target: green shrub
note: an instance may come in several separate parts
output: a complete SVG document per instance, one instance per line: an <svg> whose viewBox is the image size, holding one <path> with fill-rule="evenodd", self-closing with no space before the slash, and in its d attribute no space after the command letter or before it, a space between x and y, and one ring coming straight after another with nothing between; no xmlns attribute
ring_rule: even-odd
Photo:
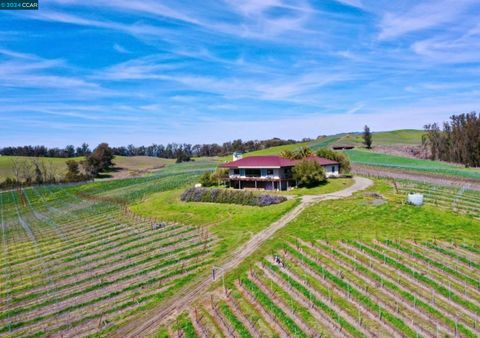
<svg viewBox="0 0 480 338"><path fill-rule="evenodd" d="M325 148L320 148L317 152L317 156L325 158L331 160L336 161L340 163L340 173L344 174L348 174L350 172L351 168L350 162L347 156L343 153L335 151L331 149Z"/></svg>
<svg viewBox="0 0 480 338"><path fill-rule="evenodd" d="M326 176L324 168L315 160L304 159L298 163L293 169L293 176L297 183L301 187L312 187L320 184L326 182Z"/></svg>
<svg viewBox="0 0 480 338"><path fill-rule="evenodd" d="M205 187L217 186L221 185L224 181L224 180L228 175L228 170L223 168L218 168L214 171L210 171L206 172L202 175L200 179L200 183Z"/></svg>

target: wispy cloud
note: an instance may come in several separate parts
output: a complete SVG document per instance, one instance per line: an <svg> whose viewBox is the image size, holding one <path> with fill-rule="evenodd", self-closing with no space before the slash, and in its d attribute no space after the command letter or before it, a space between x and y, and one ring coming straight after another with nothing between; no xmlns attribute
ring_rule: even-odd
<svg viewBox="0 0 480 338"><path fill-rule="evenodd" d="M412 50L416 53L436 62L443 63L451 63L474 62L478 61L480 58L480 34L466 34L459 37L453 37L447 36L417 41L412 45Z"/></svg>
<svg viewBox="0 0 480 338"><path fill-rule="evenodd" d="M113 49L118 52L122 54L129 54L132 52L130 51L121 45L117 43L116 42L113 46Z"/></svg>
<svg viewBox="0 0 480 338"><path fill-rule="evenodd" d="M398 1L344 0L327 1L293 0L193 1L189 0L141 1L120 0L114 1L50 0L36 13L5 12L0 23L0 81L1 129L0 143L31 140L58 142L65 138L93 143L103 139L120 145L126 138L136 136L136 143L220 141L233 138L260 138L274 136L297 138L360 129L366 122L376 129L408 127L421 128L424 123L443 119L456 112L474 110L480 95L478 88L480 71L480 25L475 15L480 9L478 0ZM272 130L257 127L268 124Z"/></svg>
<svg viewBox="0 0 480 338"><path fill-rule="evenodd" d="M358 8L363 8L363 5L361 0L336 0L336 1L346 5Z"/></svg>
<svg viewBox="0 0 480 338"><path fill-rule="evenodd" d="M456 21L462 13L468 10L471 5L478 4L476 0L464 0L460 1L454 0L428 0L430 1L421 2L414 6L403 9L399 5L396 10L389 11L383 15L380 24L380 30L379 39L384 40L396 38L402 35L436 27Z"/></svg>

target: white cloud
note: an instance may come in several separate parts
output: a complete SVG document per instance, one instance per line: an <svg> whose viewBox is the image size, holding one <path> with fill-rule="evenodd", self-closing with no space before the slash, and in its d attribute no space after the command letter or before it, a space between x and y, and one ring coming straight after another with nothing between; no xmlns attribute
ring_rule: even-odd
<svg viewBox="0 0 480 338"><path fill-rule="evenodd" d="M440 63L451 63L478 62L480 59L480 35L467 34L456 38L446 36L435 38L416 41L412 46L412 50L419 55L425 57L430 60Z"/></svg>
<svg viewBox="0 0 480 338"><path fill-rule="evenodd" d="M130 54L131 52L124 47L117 43L116 42L113 46L113 49L118 52L122 54Z"/></svg>
<svg viewBox="0 0 480 338"><path fill-rule="evenodd" d="M453 22L473 4L478 3L476 0L431 0L423 2L405 10L398 10L385 13L382 18L380 24L380 30L379 39L384 40L393 39L406 34L431 28L441 25Z"/></svg>
<svg viewBox="0 0 480 338"><path fill-rule="evenodd" d="M336 0L336 1L341 3L347 5L358 8L362 9L363 7L363 5L361 0Z"/></svg>

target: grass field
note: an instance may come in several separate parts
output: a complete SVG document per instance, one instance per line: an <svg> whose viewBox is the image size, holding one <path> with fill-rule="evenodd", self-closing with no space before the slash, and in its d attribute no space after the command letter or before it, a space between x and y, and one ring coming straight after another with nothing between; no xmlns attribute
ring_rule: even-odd
<svg viewBox="0 0 480 338"><path fill-rule="evenodd" d="M396 144L401 145L420 145L422 141L422 136L424 135L424 131L420 130L408 129L404 129L402 130L398 130L382 132L373 132L373 145L392 145ZM363 145L363 138L361 133L356 134L348 134L342 138L342 141L349 143L354 143L359 145Z"/></svg>
<svg viewBox="0 0 480 338"><path fill-rule="evenodd" d="M189 203L180 201L180 196L183 190L181 189L151 195L149 198L131 207L134 212L150 217L162 218L164 220L174 222L180 222L187 225L203 226L208 227L211 232L220 240L216 255L220 256L246 241L254 234L263 229L286 212L296 205L297 201L292 200L267 207L258 207L228 204L204 203Z"/></svg>
<svg viewBox="0 0 480 338"><path fill-rule="evenodd" d="M12 168L12 161L14 158L20 160L26 160L28 161L32 159L30 157L14 156L0 156L0 181L8 177L13 177ZM43 160L47 163L52 165L54 169L59 175L63 176L66 171L66 167L65 162L69 159L61 158L44 158ZM77 160L83 160L82 156L77 158L71 158Z"/></svg>
<svg viewBox="0 0 480 338"><path fill-rule="evenodd" d="M363 142L361 133L347 133L321 137L315 140L308 142L304 142L274 147L251 152L244 154L245 157L252 156L278 155L285 150L293 151L302 147L308 147L315 151L323 147L328 147L335 143L342 144L351 144L359 147L363 147ZM375 145L389 145L396 144L417 145L421 144L421 138L424 132L420 130L397 130L395 131L373 133L373 141ZM231 160L231 156L222 157L223 160Z"/></svg>
<svg viewBox="0 0 480 338"><path fill-rule="evenodd" d="M480 299L480 222L469 216L464 216L432 206L414 207L404 203L405 193L396 194L389 182L378 180L373 187L346 200L328 201L309 207L296 220L280 231L236 270L226 276L227 294L220 288L188 309L189 324L195 329L195 337L233 334L240 337L271 336L311 337L320 333L326 336L340 337L399 336L411 337L428 336L450 336L475 337L479 335L478 314ZM273 260L274 255L280 259L281 264ZM182 332L182 327L176 327L177 332Z"/></svg>
<svg viewBox="0 0 480 338"><path fill-rule="evenodd" d="M379 145L390 145L394 144L415 145L420 145L425 131L421 130L403 129L405 130L399 130L384 132L377 132L373 134L373 140L374 144ZM362 143L361 136L357 136L357 142Z"/></svg>
<svg viewBox="0 0 480 338"><path fill-rule="evenodd" d="M294 195L299 196L310 195L327 194L336 191L344 189L352 185L354 181L350 178L336 178L332 179L328 179L326 183L315 187L309 188L303 187L290 190L286 191L279 192L280 194L289 195Z"/></svg>
<svg viewBox="0 0 480 338"><path fill-rule="evenodd" d="M145 156L135 156L131 157L119 156L115 156L113 161L114 165L114 170L106 175L116 178L123 178L131 176L136 176L148 173L159 169L169 164L172 164L176 161L172 159L167 159Z"/></svg>
<svg viewBox="0 0 480 338"><path fill-rule="evenodd" d="M365 150L348 150L346 153L353 164L359 164L371 166L378 166L388 168L407 170L411 170L425 173L434 174L454 176L466 178L480 179L480 169L466 168L459 165L450 164L445 162L425 160L389 155L376 153Z"/></svg>
<svg viewBox="0 0 480 338"><path fill-rule="evenodd" d="M175 160L143 156L126 157L122 156L116 156L113 161L114 165L114 170L111 172L106 174L107 177L126 177L140 175L161 168L166 165L174 163ZM22 160L31 161L32 157L10 156L0 156L0 181L8 177L13 177L12 168L12 159L16 158ZM52 165L59 178L65 174L67 169L65 162L70 159L76 161L80 161L84 160L84 157L76 157L74 158L41 158L40 160Z"/></svg>

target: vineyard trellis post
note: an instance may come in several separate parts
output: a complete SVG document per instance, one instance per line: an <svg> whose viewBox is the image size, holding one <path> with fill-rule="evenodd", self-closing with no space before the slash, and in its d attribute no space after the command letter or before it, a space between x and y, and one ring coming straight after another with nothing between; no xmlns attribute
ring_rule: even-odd
<svg viewBox="0 0 480 338"><path fill-rule="evenodd" d="M224 268L217 266L213 266L212 269L212 280L215 281L216 279L216 270L221 270L222 274L222 283L225 294L227 294L225 283L225 281L224 276L225 272Z"/></svg>

